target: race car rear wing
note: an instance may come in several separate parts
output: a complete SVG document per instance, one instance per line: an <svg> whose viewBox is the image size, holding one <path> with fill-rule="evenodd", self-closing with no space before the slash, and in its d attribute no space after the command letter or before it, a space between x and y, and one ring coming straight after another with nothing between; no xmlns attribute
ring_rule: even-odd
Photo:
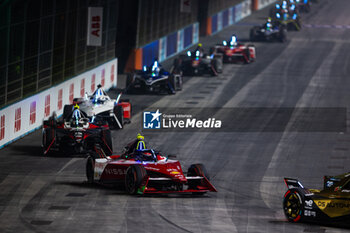
<svg viewBox="0 0 350 233"><path fill-rule="evenodd" d="M302 185L298 179L288 178L284 178L284 181L288 189L298 188L303 189L305 189L303 185Z"/></svg>

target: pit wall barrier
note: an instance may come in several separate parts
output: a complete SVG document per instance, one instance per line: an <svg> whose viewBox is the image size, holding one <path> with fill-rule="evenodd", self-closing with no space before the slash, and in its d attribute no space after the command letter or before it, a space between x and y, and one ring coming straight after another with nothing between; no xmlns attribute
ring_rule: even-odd
<svg viewBox="0 0 350 233"><path fill-rule="evenodd" d="M64 105L73 103L73 98L79 97L83 97L85 93L92 94L96 89L98 84L101 84L105 90L112 88L117 86L117 70L118 60L114 59L93 69L68 80L58 85L52 87L33 96L27 98L4 108L0 110L0 148L1 148L26 135L40 128L41 128L43 121L49 118L55 110L58 116L62 114L63 112Z"/></svg>
<svg viewBox="0 0 350 233"><path fill-rule="evenodd" d="M131 54L128 60L125 70L126 72L130 72L136 69L140 70L144 66L148 66L152 64L155 58L158 58L158 61L161 62L173 56L197 43L199 39L199 24L200 23L196 22L185 27L179 30L169 34L140 48L135 49Z"/></svg>
<svg viewBox="0 0 350 233"><path fill-rule="evenodd" d="M250 0L246 0L236 5L219 12L207 18L207 28L206 33L207 35L211 35L215 34L219 32L223 29L237 22L250 15L251 13L251 7L252 1Z"/></svg>
<svg viewBox="0 0 350 233"><path fill-rule="evenodd" d="M252 0L253 8L253 10L258 10L263 8L271 4L272 3L278 1L276 0Z"/></svg>

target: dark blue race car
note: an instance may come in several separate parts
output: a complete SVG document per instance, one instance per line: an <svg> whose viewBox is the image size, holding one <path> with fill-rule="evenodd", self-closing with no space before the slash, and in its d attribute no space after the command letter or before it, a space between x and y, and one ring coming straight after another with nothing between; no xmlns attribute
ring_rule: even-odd
<svg viewBox="0 0 350 233"><path fill-rule="evenodd" d="M157 60L155 60L152 66L146 67L145 65L142 70L137 70L133 73L129 74L126 81L126 91L129 93L135 92L136 90L140 90L144 92L159 93L159 94L163 93L174 94L178 91L182 89L182 74L174 72L168 72L163 69Z"/></svg>

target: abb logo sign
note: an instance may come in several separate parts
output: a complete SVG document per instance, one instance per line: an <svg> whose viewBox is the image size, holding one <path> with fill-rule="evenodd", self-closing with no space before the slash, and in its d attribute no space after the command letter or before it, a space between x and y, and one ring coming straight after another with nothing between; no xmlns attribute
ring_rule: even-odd
<svg viewBox="0 0 350 233"><path fill-rule="evenodd" d="M17 108L16 110L15 108L15 117L14 128L14 132L18 132L21 128L21 108Z"/></svg>
<svg viewBox="0 0 350 233"><path fill-rule="evenodd" d="M45 113L45 117L49 116L50 114L50 95L46 95L48 96L45 96L45 111L44 109Z"/></svg>
<svg viewBox="0 0 350 233"><path fill-rule="evenodd" d="M0 119L0 140L4 139L5 133L5 115L2 115Z"/></svg>
<svg viewBox="0 0 350 233"><path fill-rule="evenodd" d="M36 120L36 103L35 101L31 103L30 106L30 124L34 124Z"/></svg>
<svg viewBox="0 0 350 233"><path fill-rule="evenodd" d="M97 37L100 37L100 33L101 27L102 18L99 16L92 16L91 25L92 31L91 29L91 34L92 34Z"/></svg>
<svg viewBox="0 0 350 233"><path fill-rule="evenodd" d="M115 65L112 65L111 68L111 72L110 79L112 83L114 82L114 78L115 78L114 74L115 70Z"/></svg>
<svg viewBox="0 0 350 233"><path fill-rule="evenodd" d="M102 35L103 17L103 8L101 7L89 7L88 10L88 20L87 39L87 45L90 46L101 46L102 44Z"/></svg>

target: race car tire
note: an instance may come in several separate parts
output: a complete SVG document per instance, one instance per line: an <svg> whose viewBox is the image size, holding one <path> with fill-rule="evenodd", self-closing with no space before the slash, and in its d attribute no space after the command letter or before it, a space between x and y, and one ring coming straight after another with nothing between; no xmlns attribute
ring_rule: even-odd
<svg viewBox="0 0 350 233"><path fill-rule="evenodd" d="M113 151L113 147L112 140L111 131L109 130L104 130L100 133L102 134L101 136L103 144L102 143L104 151L107 156L108 156L112 155Z"/></svg>
<svg viewBox="0 0 350 233"><path fill-rule="evenodd" d="M72 114L74 106L72 105L66 105L64 106L63 115L63 119L66 120L70 118Z"/></svg>
<svg viewBox="0 0 350 233"><path fill-rule="evenodd" d="M215 55L214 58L216 61L216 69L217 73L222 73L223 71L223 56L224 58L223 54L217 54L219 55Z"/></svg>
<svg viewBox="0 0 350 233"><path fill-rule="evenodd" d="M92 184L95 182L94 179L94 167L95 161L93 157L89 156L86 163L86 171L87 183Z"/></svg>
<svg viewBox="0 0 350 233"><path fill-rule="evenodd" d="M56 130L51 128L46 128L48 129L44 129L42 135L42 143L43 153L44 155L49 155L50 151L50 149L48 150L52 143L55 138ZM46 154L45 153L46 151Z"/></svg>
<svg viewBox="0 0 350 233"><path fill-rule="evenodd" d="M116 107L115 105L113 111L116 117L121 125L122 127L124 124L124 114L123 107L121 105L117 105ZM114 119L112 124L110 125L112 126L111 129L116 129L120 128L121 129L117 123L116 121L115 123L115 119Z"/></svg>
<svg viewBox="0 0 350 233"><path fill-rule="evenodd" d="M249 64L251 62L250 57L250 51L248 47L246 50L245 48L244 55L246 56L243 57L244 61L245 64Z"/></svg>
<svg viewBox="0 0 350 233"><path fill-rule="evenodd" d="M303 205L304 201L304 197L302 193L297 189L289 189L284 196L283 205L283 207L284 213L288 221L293 222L298 222L302 221L304 213L304 207Z"/></svg>
<svg viewBox="0 0 350 233"><path fill-rule="evenodd" d="M135 164L136 165L132 165L127 169L125 177L125 188L127 193L134 195L138 193L140 188L142 188L143 183L147 175L146 169L142 166Z"/></svg>
<svg viewBox="0 0 350 233"><path fill-rule="evenodd" d="M204 165L202 164L192 164L188 169L187 175L188 177L195 176L199 176L204 177L208 180L210 180L210 177ZM189 184L189 189L197 189L195 188L199 185L202 185L204 181L202 180L190 180L188 186ZM206 192L198 192L200 193L195 192L191 194L198 195L202 195Z"/></svg>
<svg viewBox="0 0 350 233"><path fill-rule="evenodd" d="M255 57L256 55L256 51L255 45L251 44L249 44L247 45L248 49L252 47L254 47L255 49ZM253 62L255 61L256 57L254 58L250 57L250 61Z"/></svg>

